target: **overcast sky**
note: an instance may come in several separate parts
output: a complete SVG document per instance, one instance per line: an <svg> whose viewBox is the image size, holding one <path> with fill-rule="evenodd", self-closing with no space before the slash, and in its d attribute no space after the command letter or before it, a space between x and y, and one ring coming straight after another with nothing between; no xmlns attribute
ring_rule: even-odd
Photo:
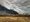
<svg viewBox="0 0 30 22"><path fill-rule="evenodd" d="M0 4L6 8L10 10L11 9L15 11L20 14L26 13L30 13L30 0L0 0Z"/></svg>

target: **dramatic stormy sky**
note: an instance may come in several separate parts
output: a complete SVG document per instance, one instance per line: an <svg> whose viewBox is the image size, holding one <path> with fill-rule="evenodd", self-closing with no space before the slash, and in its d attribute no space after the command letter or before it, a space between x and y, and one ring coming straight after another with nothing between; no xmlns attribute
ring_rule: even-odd
<svg viewBox="0 0 30 22"><path fill-rule="evenodd" d="M4 7L0 5L0 14L18 14L18 13L12 10L9 10Z"/></svg>
<svg viewBox="0 0 30 22"><path fill-rule="evenodd" d="M0 4L9 10L6 10L6 9L4 10L3 8L4 11L3 11L4 12L5 10L7 11L10 10L10 9L17 12L18 14L29 13L30 14L30 0L0 0ZM9 11L10 13L11 11ZM1 8L0 8L1 9ZM1 11L1 10L0 11Z"/></svg>

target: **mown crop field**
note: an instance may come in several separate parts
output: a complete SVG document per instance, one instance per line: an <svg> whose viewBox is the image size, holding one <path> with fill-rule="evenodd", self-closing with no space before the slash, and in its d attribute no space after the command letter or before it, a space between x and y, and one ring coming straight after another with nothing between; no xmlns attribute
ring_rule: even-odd
<svg viewBox="0 0 30 22"><path fill-rule="evenodd" d="M10 14L11 15L0 15L0 22L30 22L30 17L26 17L29 16L30 16L30 15L16 15L18 14L14 15ZM18 16L19 16L19 17L18 18Z"/></svg>
<svg viewBox="0 0 30 22"><path fill-rule="evenodd" d="M28 17L0 17L0 22L30 22L30 18Z"/></svg>

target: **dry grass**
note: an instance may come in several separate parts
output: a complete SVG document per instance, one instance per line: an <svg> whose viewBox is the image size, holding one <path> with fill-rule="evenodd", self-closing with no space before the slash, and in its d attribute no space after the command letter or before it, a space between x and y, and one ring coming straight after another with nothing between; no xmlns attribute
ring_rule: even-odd
<svg viewBox="0 0 30 22"><path fill-rule="evenodd" d="M0 17L0 22L30 22L30 18L26 17Z"/></svg>
<svg viewBox="0 0 30 22"><path fill-rule="evenodd" d="M30 17L26 17L30 15L18 15L18 14L14 14L13 16L11 13L10 15L0 15L0 22L30 22ZM26 16L25 18L24 16ZM18 16L20 16L18 17ZM22 16L23 16L23 17Z"/></svg>
<svg viewBox="0 0 30 22"><path fill-rule="evenodd" d="M30 22L30 18L26 17L0 17L0 22Z"/></svg>

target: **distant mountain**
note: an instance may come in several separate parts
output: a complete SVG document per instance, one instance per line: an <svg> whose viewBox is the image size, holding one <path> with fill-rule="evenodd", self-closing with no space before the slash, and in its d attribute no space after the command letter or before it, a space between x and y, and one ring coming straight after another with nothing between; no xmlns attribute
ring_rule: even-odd
<svg viewBox="0 0 30 22"><path fill-rule="evenodd" d="M1 5L0 6L0 14L8 14L6 13L11 14L18 14L18 13L12 10L9 10L4 7Z"/></svg>

